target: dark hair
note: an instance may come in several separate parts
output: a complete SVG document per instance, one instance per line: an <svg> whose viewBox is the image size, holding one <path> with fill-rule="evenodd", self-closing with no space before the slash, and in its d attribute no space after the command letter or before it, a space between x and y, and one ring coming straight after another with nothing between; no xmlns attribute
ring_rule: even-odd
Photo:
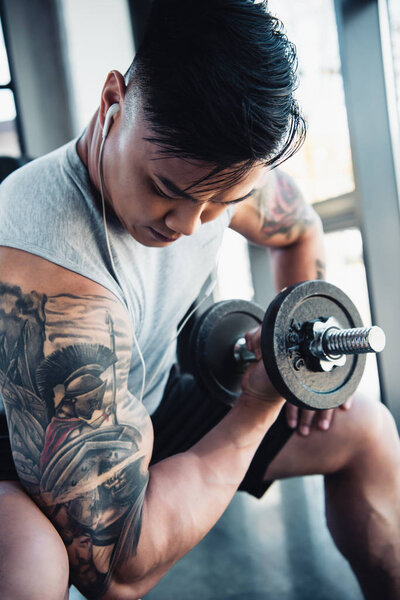
<svg viewBox="0 0 400 600"><path fill-rule="evenodd" d="M126 75L128 94L138 92L146 120L153 134L148 139L160 146L161 155L176 156L208 162L215 167L205 180L213 179L214 186L221 170L229 170L229 185L238 180L253 166L261 162L267 165L275 166L293 154L304 140L306 127L293 94L297 86L297 61L295 47L286 37L282 23L268 12L267 1L241 0L154 0L145 37ZM220 183L227 183L226 173Z"/></svg>

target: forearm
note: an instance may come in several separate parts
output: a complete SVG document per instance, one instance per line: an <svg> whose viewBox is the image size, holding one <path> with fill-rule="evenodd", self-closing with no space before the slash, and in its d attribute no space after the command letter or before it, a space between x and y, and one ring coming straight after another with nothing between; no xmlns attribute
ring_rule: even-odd
<svg viewBox="0 0 400 600"><path fill-rule="evenodd" d="M313 223L299 239L289 246L270 248L271 260L274 280L277 291L295 283L312 279L323 279L325 276L325 256L322 226L317 216Z"/></svg>
<svg viewBox="0 0 400 600"><path fill-rule="evenodd" d="M261 441L279 413L282 403L267 405L262 401L247 400L243 396L224 419L188 452L167 459L151 468L149 484L144 503L142 519L142 531L136 555L115 571L114 582L122 599L125 588L127 599L134 589L139 596L150 590L172 565L198 543L222 515L240 484Z"/></svg>
<svg viewBox="0 0 400 600"><path fill-rule="evenodd" d="M47 290L29 292L33 284L24 271L22 280L1 281L0 308L4 314L4 350L0 367L0 383L9 426L11 447L20 481L58 531L69 555L70 581L88 598L118 599L139 597L154 584L171 565L203 537L224 511L243 477L262 438L276 417L283 402L269 383L262 362L251 366L245 374L247 394L219 425L191 450L149 469L153 437L151 421L143 405L128 390L132 345L131 326L124 307L102 288L88 280L79 280L79 294L75 292L74 281L63 281L61 290L52 289L53 297L46 296ZM43 280L62 280L64 272L41 259L24 255L13 264L8 253L2 254L3 264L13 265L12 271L19 272L17 265L34 275L39 271ZM109 423L101 421L110 412ZM262 402L255 391L260 390Z"/></svg>

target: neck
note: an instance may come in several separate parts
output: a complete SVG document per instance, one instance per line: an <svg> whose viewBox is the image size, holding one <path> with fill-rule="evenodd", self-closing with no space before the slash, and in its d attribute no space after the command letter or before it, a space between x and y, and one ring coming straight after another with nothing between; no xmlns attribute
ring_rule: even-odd
<svg viewBox="0 0 400 600"><path fill-rule="evenodd" d="M100 190L98 172L98 160L102 135L102 131L98 117L98 109L93 116L87 128L82 136L79 140L77 146L77 151L80 158L88 171L90 179L97 191Z"/></svg>

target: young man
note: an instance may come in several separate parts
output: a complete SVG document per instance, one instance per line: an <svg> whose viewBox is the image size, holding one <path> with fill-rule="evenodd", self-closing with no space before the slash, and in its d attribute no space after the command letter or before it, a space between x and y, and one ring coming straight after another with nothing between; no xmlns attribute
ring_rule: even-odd
<svg viewBox="0 0 400 600"><path fill-rule="evenodd" d="M328 525L339 548L350 561L368 598L400 598L399 563L399 442L392 418L381 404L355 401L351 409L319 414L288 409L288 422L303 435L293 435L280 412L285 401L273 390L260 361L245 373L241 398L229 412L197 389L192 379L173 370L176 328L213 268L224 229L229 225L255 243L271 247L277 288L317 276L323 261L320 223L286 176L265 171L294 150L305 132L293 96L296 57L278 22L267 13L265 3L248 0L155 0L147 37L125 78L115 70L107 76L99 108L80 140L24 167L3 183L0 204L0 243L1 313L0 380L8 427L3 424L0 495L1 554L0 591L2 599L58 600L68 597L69 580L88 598L131 599L145 595L177 560L199 542L220 517L239 487L259 497L271 480L300 474L323 473L326 477ZM248 333L248 347L259 353L259 331Z"/></svg>

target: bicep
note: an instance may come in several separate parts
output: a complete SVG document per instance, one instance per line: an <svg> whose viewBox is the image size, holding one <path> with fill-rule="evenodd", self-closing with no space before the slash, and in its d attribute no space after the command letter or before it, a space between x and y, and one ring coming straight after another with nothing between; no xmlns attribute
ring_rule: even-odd
<svg viewBox="0 0 400 600"><path fill-rule="evenodd" d="M152 443L152 431L148 415L140 402L129 392L127 383L132 349L130 327L125 310L120 303L98 285L68 286L62 273L63 283L58 290L41 285L34 290L17 275L3 274L0 267L0 384L7 417L14 460L21 483L57 528L66 546L70 560L72 581L87 595L97 597L105 585L114 563L134 554L140 533L142 506L148 479L148 466Z"/></svg>

